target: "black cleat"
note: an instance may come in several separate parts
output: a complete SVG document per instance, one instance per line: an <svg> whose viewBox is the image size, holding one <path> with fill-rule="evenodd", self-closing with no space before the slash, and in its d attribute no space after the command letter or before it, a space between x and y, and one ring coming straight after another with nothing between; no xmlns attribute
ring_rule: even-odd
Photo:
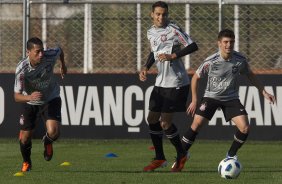
<svg viewBox="0 0 282 184"><path fill-rule="evenodd" d="M44 144L44 158L46 161L50 161L52 159L53 153L53 149L52 144Z"/></svg>

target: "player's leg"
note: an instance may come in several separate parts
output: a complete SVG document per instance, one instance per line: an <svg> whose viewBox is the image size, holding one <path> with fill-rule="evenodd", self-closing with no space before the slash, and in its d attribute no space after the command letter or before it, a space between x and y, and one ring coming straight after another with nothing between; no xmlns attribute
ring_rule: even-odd
<svg viewBox="0 0 282 184"><path fill-rule="evenodd" d="M43 136L43 140L42 140L44 144L44 157L46 161L50 161L52 159L53 153L53 142L57 140L59 136L59 122L55 120L47 120L46 123L46 130L47 130L45 135Z"/></svg>
<svg viewBox="0 0 282 184"><path fill-rule="evenodd" d="M163 101L161 109L161 125L165 132L167 138L168 138L175 148L177 153L175 164L173 164L171 171L174 172L179 172L182 170L187 159L187 155L185 150L184 150L182 146L180 137L176 125L172 123L173 115L176 112L185 112L186 110L186 102L188 97L189 89L189 85L187 85L182 87L176 88L161 88L160 92L162 97L163 97Z"/></svg>
<svg viewBox="0 0 282 184"><path fill-rule="evenodd" d="M173 113L161 113L161 125L162 127L165 132L166 136L174 146L176 150L177 154L177 158L180 158L186 155L186 151L182 148L181 142L178 130L177 128L172 122Z"/></svg>
<svg viewBox="0 0 282 184"><path fill-rule="evenodd" d="M227 154L227 157L236 157L237 152L245 142L247 139L249 132L249 123L246 110L245 109L238 99L237 100L233 100L225 102L223 102L223 107L222 109L225 116L226 121L230 121L231 120L234 122L238 129L234 135L234 139L230 148Z"/></svg>
<svg viewBox="0 0 282 184"><path fill-rule="evenodd" d="M168 138L175 148L177 153L177 158L180 158L186 155L186 151L182 148L181 142L178 130L176 126L172 123L173 113L161 113L161 125L165 133L167 138Z"/></svg>
<svg viewBox="0 0 282 184"><path fill-rule="evenodd" d="M234 139L230 148L227 155L229 157L236 157L237 151L240 149L247 139L249 132L249 123L247 115L239 115L241 116L237 116L233 118L232 119L232 120L236 125L238 129L234 135Z"/></svg>
<svg viewBox="0 0 282 184"><path fill-rule="evenodd" d="M30 130L24 131L26 130L20 130L19 141L21 154L23 159L23 162L21 171L23 172L30 171L32 166L31 157L32 140L31 142L32 135L32 131Z"/></svg>
<svg viewBox="0 0 282 184"><path fill-rule="evenodd" d="M182 138L182 145L185 150L188 151L193 144L199 131L203 124L206 124L213 116L219 105L217 100L216 100L209 98L202 98L199 107L197 107L193 121L191 127L187 130L189 131L185 132Z"/></svg>
<svg viewBox="0 0 282 184"><path fill-rule="evenodd" d="M160 120L160 112L154 112L150 111L148 115L147 122L148 120L149 126L149 132L153 145L155 149L156 159L161 160L165 160L165 157L163 149L163 141L162 143L163 137L163 130L160 123L159 118Z"/></svg>
<svg viewBox="0 0 282 184"><path fill-rule="evenodd" d="M35 106L34 106L27 104L23 104L22 109L22 114L20 118L20 129L19 138L20 150L23 160L22 168L21 171L23 172L30 171L32 166L31 156L32 142L32 133L35 126L36 118L38 110L39 109Z"/></svg>
<svg viewBox="0 0 282 184"><path fill-rule="evenodd" d="M190 148L193 144L197 136L199 131L203 124L207 124L209 120L209 119L206 118L200 115L195 114L194 119L191 126L188 130L183 136L181 142L182 140L182 147L188 152Z"/></svg>
<svg viewBox="0 0 282 184"><path fill-rule="evenodd" d="M150 164L143 168L143 171L152 171L156 169L157 168L166 166L167 162L165 158L165 157L163 149L163 130L160 124L160 114L161 110L162 100L160 96L160 88L155 86L152 91L149 102L149 111L150 109L147 119L147 121L149 125L149 132L153 145L155 149L155 157Z"/></svg>
<svg viewBox="0 0 282 184"><path fill-rule="evenodd" d="M185 150L184 150L182 146L181 141L177 127L172 123L172 121L173 113L161 113L161 125L165 132L166 136L170 141L175 148L177 153L176 160L171 169L172 172L180 172L183 168L187 159L187 155Z"/></svg>
<svg viewBox="0 0 282 184"><path fill-rule="evenodd" d="M155 149L155 157L150 164L143 168L144 171L152 171L160 167L162 167L166 166L167 163L165 157L163 149L163 130L160 124L160 120L159 122L160 116L160 112L155 112L149 111L149 113L147 119L149 126L149 132L151 139L152 142Z"/></svg>
<svg viewBox="0 0 282 184"><path fill-rule="evenodd" d="M44 106L42 108L43 114L43 118L46 122L46 133L43 138L42 140L44 144L44 152L43 154L46 161L50 161L52 159L53 153L53 142L57 140L60 134L59 126L61 121L61 100L60 98L56 98L52 100Z"/></svg>

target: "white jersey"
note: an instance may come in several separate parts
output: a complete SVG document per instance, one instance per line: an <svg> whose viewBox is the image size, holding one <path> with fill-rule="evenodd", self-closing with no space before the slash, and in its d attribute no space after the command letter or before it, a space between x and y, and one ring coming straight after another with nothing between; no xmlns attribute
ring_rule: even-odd
<svg viewBox="0 0 282 184"><path fill-rule="evenodd" d="M156 65L158 69L158 74L156 78L155 86L167 88L181 87L190 84L190 80L188 76L187 72L181 58L176 59L172 61L168 61L160 62L157 56L162 53L168 54L172 54L172 53L181 49L181 44L185 47L192 43L193 43L192 39L176 25L170 22L166 27L162 28L158 28L153 25L147 32L147 36L149 41L150 41L151 49L154 54Z"/></svg>
<svg viewBox="0 0 282 184"><path fill-rule="evenodd" d="M41 105L57 97L59 97L60 93L60 88L56 81L54 77L53 69L57 59L60 56L61 50L60 48L55 48L53 49L49 49L44 51L44 55L40 64L35 67L32 67L28 57L19 62L16 69L14 89L14 93L20 93L24 95L29 95L36 91L41 92L43 96L40 101L31 101L27 104L36 105Z"/></svg>
<svg viewBox="0 0 282 184"><path fill-rule="evenodd" d="M207 77L207 82L204 97L212 98L218 100L226 101L240 98L239 97L238 90L239 90L238 79L239 75L246 74L250 73L249 66L246 58L239 53L240 52L233 51L230 61L226 61L221 57L219 52L216 53L207 58L200 66L196 72L197 75L201 78Z"/></svg>

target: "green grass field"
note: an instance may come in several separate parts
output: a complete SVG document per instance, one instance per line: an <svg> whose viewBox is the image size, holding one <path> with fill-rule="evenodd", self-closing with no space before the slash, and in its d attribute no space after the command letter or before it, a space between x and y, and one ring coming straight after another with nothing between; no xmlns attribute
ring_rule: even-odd
<svg viewBox="0 0 282 184"><path fill-rule="evenodd" d="M52 161L46 162L42 157L43 147L40 140L34 140L32 152L33 168L31 172L26 173L21 177L15 177L14 174L20 170L21 164L21 158L19 150L18 141L14 139L0 139L0 156L1 160L0 169L0 183L7 184L13 183L22 184L58 184L87 184L138 184L142 183L147 184L169 184L173 183L186 184L213 184L230 183L261 184L277 184L282 183L282 142L247 142L239 152L239 159L244 167L239 178L232 180L223 179L218 175L217 170L218 163L223 159L230 145L230 141L210 141L198 140L191 150L191 158L187 163L184 170L180 173L170 173L170 166L174 160L175 154L174 149L169 142L165 139L165 151L169 166L150 173L141 172L143 168L154 157L154 152L148 148L152 145L149 140L60 140L54 144L55 153ZM115 158L105 158L106 153L114 153L119 156ZM70 162L71 166L59 166L64 161Z"/></svg>

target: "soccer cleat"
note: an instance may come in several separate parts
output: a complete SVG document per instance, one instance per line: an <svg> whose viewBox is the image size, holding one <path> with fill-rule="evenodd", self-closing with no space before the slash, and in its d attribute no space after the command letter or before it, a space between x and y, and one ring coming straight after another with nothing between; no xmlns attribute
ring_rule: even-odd
<svg viewBox="0 0 282 184"><path fill-rule="evenodd" d="M50 161L52 159L53 153L53 149L52 144L44 144L44 158L46 161Z"/></svg>
<svg viewBox="0 0 282 184"><path fill-rule="evenodd" d="M190 156L189 152L186 152L188 153L183 156L179 158L176 158L176 160L173 164L171 168L171 172L181 172L184 167L184 166L186 162L190 157Z"/></svg>
<svg viewBox="0 0 282 184"><path fill-rule="evenodd" d="M23 162L21 171L24 172L30 171L32 166L31 163L27 162Z"/></svg>
<svg viewBox="0 0 282 184"><path fill-rule="evenodd" d="M166 167L167 165L167 161L165 160L158 160L154 159L148 166L144 167L143 171L149 172L147 171L153 171L158 168L162 167Z"/></svg>

